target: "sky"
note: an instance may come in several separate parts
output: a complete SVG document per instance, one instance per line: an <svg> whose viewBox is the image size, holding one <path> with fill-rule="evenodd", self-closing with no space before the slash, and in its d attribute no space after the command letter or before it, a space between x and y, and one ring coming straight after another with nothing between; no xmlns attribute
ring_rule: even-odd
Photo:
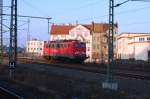
<svg viewBox="0 0 150 99"><path fill-rule="evenodd" d="M109 0L18 0L18 15L36 16L52 18L50 21L50 24L54 23L55 24L74 24L77 22L80 24L89 24L93 21L97 23L108 23L109 7ZM114 20L114 21L118 23L118 29L119 33L126 32L127 32L150 33L150 2L136 1L130 1L120 6L115 8L114 15L115 15ZM20 18L19 16L18 21L18 45L22 47L24 47L27 39L27 34L29 28L30 37L31 38L35 38L46 41L50 39L49 38L47 20L35 19L29 19L30 20L30 24L27 23L28 19L29 18ZM8 28L4 27L4 31L8 31L4 33L4 44L8 45L9 43L9 34ZM4 25L9 26L10 21L10 17L6 16L4 16ZM11 2L11 0L3 0L4 6L10 6ZM5 7L3 11L3 13L10 14L10 8ZM125 0L114 0L116 4L121 3Z"/></svg>

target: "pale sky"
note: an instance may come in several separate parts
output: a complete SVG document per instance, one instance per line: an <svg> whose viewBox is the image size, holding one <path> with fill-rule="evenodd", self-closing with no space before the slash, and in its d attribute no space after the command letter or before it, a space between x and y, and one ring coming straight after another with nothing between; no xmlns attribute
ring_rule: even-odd
<svg viewBox="0 0 150 99"><path fill-rule="evenodd" d="M89 24L93 21L97 23L100 22L108 22L108 16L109 0L18 0L18 14L20 15L35 16L48 17L52 17L52 20L50 20L51 23L60 24L75 24L77 20L79 22L77 23L85 24ZM121 6L116 8L115 9L115 22L118 22L119 26L119 33L124 32L141 32L150 33L150 2L135 1L131 1ZM30 33L32 38L37 38L41 40L48 40L49 36L47 32L47 20L34 19L30 19L31 23L30 24ZM24 46L26 40L27 34L28 26L26 21L29 20L26 18L18 18L18 26L19 24L18 31L18 42L19 46ZM4 39L6 44L8 44L9 40L9 32L4 33ZM11 0L3 0L4 4L4 6L10 6ZM4 16L4 19L8 19L8 20L3 21L5 25L9 26L9 21L9 17ZM4 13L10 14L10 9L8 8L4 8ZM123 2L125 0L115 0L115 4ZM4 27L4 31L8 29Z"/></svg>

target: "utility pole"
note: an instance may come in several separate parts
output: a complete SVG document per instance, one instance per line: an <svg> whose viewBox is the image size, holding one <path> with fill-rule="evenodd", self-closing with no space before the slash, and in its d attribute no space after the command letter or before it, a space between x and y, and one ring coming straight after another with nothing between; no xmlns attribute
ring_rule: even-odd
<svg viewBox="0 0 150 99"><path fill-rule="evenodd" d="M48 24L48 35L50 31L49 27L50 29L50 19L52 18L47 18Z"/></svg>
<svg viewBox="0 0 150 99"><path fill-rule="evenodd" d="M9 52L9 68L12 69L16 67L17 57L17 0L11 0L11 14L10 29L10 37Z"/></svg>
<svg viewBox="0 0 150 99"><path fill-rule="evenodd" d="M30 18L28 18L28 27L27 38L27 42L30 41Z"/></svg>
<svg viewBox="0 0 150 99"><path fill-rule="evenodd" d="M118 85L115 81L114 83L113 74L113 69L112 71L114 64L114 53L113 48L114 50L114 43L113 45L114 41L113 43L114 35L114 0L109 0L109 27L108 42L108 62L107 69L106 82L103 83L102 86L104 88L115 90L119 89L118 88Z"/></svg>
<svg viewBox="0 0 150 99"><path fill-rule="evenodd" d="M3 0L0 0L0 15L1 13L0 18L0 63L4 62L3 61L3 14L2 16L3 12Z"/></svg>

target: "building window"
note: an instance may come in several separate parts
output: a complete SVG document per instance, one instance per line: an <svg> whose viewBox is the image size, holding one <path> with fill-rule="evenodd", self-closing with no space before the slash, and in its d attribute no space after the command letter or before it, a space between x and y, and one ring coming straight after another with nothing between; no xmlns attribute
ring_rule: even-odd
<svg viewBox="0 0 150 99"><path fill-rule="evenodd" d="M88 35L88 33L84 33L84 36L87 37Z"/></svg>
<svg viewBox="0 0 150 99"><path fill-rule="evenodd" d="M150 37L147 37L147 40L150 41Z"/></svg>
<svg viewBox="0 0 150 99"><path fill-rule="evenodd" d="M139 38L140 43L141 42L145 40L145 38Z"/></svg>
<svg viewBox="0 0 150 99"><path fill-rule="evenodd" d="M74 37L75 36L74 33L71 33L71 37Z"/></svg>
<svg viewBox="0 0 150 99"><path fill-rule="evenodd" d="M95 37L93 37L94 42L95 41Z"/></svg>
<svg viewBox="0 0 150 99"><path fill-rule="evenodd" d="M96 45L94 43L93 45L93 49L96 49Z"/></svg>
<svg viewBox="0 0 150 99"><path fill-rule="evenodd" d="M90 51L90 47L88 47L88 51Z"/></svg>
<svg viewBox="0 0 150 99"><path fill-rule="evenodd" d="M97 49L99 49L100 45L97 45Z"/></svg>

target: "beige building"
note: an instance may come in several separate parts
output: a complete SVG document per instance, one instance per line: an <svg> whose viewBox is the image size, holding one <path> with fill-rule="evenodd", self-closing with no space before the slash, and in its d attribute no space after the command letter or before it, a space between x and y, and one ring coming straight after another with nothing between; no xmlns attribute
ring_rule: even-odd
<svg viewBox="0 0 150 99"><path fill-rule="evenodd" d="M75 40L79 40L85 42L86 42L86 54L88 58L84 61L87 62L100 62L107 61L108 56L107 51L108 53L107 39L107 35L109 27L108 27L109 25L105 23L93 23L91 24L86 24L70 25L55 25L53 24L51 28L50 36L50 40L70 40L68 39ZM115 28L115 33L117 33L117 28Z"/></svg>
<svg viewBox="0 0 150 99"><path fill-rule="evenodd" d="M92 56L93 62L100 63L104 63L108 61L108 38L109 24L103 23L101 24L95 23L93 24L92 39ZM116 42L116 35L118 32L118 27L116 23L115 25L114 32L114 46L115 44ZM116 54L116 51L115 48L116 50L115 45L114 47L114 54Z"/></svg>
<svg viewBox="0 0 150 99"><path fill-rule="evenodd" d="M27 42L26 49L26 53L29 53L31 55L42 56L43 54L44 41L41 41L36 39L32 39L32 40Z"/></svg>
<svg viewBox="0 0 150 99"><path fill-rule="evenodd" d="M121 34L117 36L117 58L120 59L131 59L140 60L144 60L146 61L150 59L150 33L121 33Z"/></svg>

